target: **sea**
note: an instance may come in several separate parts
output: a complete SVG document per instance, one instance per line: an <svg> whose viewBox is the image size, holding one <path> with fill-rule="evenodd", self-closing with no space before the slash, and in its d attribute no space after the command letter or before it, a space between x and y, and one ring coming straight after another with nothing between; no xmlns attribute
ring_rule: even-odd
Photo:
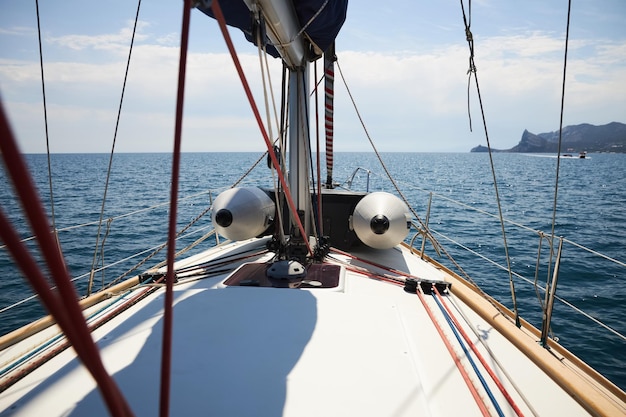
<svg viewBox="0 0 626 417"><path fill-rule="evenodd" d="M380 157L403 195L445 251L438 256L431 241L425 240L425 252L455 269L445 252L485 291L512 309L514 305L522 318L541 328L546 283L558 277L550 335L619 386L626 390L626 236L626 154L589 154L587 158L558 158L553 155L494 153L495 182L488 153L382 153ZM171 155L162 153L114 154L108 176L109 154L50 154L51 182L47 154L24 155L36 186L56 231L78 294L86 295L91 268L96 269L93 286L96 290L126 273L142 272L166 257L162 250L134 271L132 267L154 252L166 240L171 178ZM217 194L243 178L239 185L273 187L275 179L262 153L182 153L177 221L178 230L184 230L176 245L179 250L211 231L211 221L206 211ZM0 336L46 314L3 245L0 249ZM333 179L339 186L359 191L396 191L374 153L337 153L334 157ZM4 167L0 172L0 205L39 263L41 257L24 218ZM215 244L213 235L184 254L192 254ZM413 229L407 240L420 249L422 237ZM554 274L558 241L562 242L558 273ZM322 179L326 178L327 167L321 155ZM551 255L550 240L553 229L555 238ZM506 219L502 228L499 212ZM507 270L507 253L512 273Z"/></svg>

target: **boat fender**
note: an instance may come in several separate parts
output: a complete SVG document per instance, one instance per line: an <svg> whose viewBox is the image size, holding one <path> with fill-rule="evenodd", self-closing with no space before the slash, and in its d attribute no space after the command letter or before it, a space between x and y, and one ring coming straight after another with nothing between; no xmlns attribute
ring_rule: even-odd
<svg viewBox="0 0 626 417"><path fill-rule="evenodd" d="M273 221L275 213L275 204L267 194L259 188L255 187L239 187L227 190L219 194L214 202L212 212L212 222L217 232L228 239L236 241L243 240L255 237L263 233Z"/></svg>
<svg viewBox="0 0 626 417"><path fill-rule="evenodd" d="M411 216L407 207L400 199L393 195L385 192L374 192L362 198L356 206L351 219L351 225L360 240L368 246L378 249L388 249L402 242L407 236L411 226Z"/></svg>

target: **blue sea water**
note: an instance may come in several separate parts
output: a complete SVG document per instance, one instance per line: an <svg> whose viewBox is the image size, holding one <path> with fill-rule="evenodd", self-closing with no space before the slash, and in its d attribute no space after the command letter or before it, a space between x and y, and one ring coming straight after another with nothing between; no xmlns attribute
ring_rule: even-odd
<svg viewBox="0 0 626 417"><path fill-rule="evenodd" d="M591 154L589 159L561 159L560 164L555 233L565 239L556 295L570 303L556 302L551 330L561 343L621 387L626 390L626 341L574 311L575 306L622 334L626 334L626 269L579 247L585 247L622 262L626 262L626 154ZM426 218L431 194L429 226L442 245L483 289L509 307L513 305L508 273L496 264L506 265L502 236L488 155L477 153L383 153L382 157L403 193L422 219ZM551 232L557 159L548 155L493 154L501 202L512 270L523 278L514 276L517 306L522 317L537 326L541 325L540 292L531 284L535 279L540 241L541 257L537 276L539 285L545 286L549 254L547 241L541 241L538 231ZM106 265L161 244L166 238L171 162L168 154L119 154L114 157L100 240L105 239L104 249L97 252L96 265ZM89 272L92 266L109 156L102 154L52 154L51 159L55 220L67 264L81 294L85 294ZM262 155L255 153L187 153L182 155L178 228L182 229L206 209L219 191L232 185ZM359 170L352 181L352 189L393 190L373 153L337 153L335 157L334 180L344 182L358 166L371 171ZM32 294L3 247L0 251L0 311ZM0 334L4 334L45 314L36 298L0 314ZM23 236L30 236L5 171L0 170L0 205ZM43 203L51 214L47 155L25 155ZM123 274L149 252L96 273L96 288ZM181 248L210 230L210 216L206 215L198 220L176 244ZM274 186L264 159L243 182L249 185ZM163 251L139 270L144 270L166 257ZM199 251L215 243L210 238L193 251ZM28 246L37 254L36 244L28 241ZM426 245L427 252L433 256L432 246ZM459 244L474 252L461 251ZM481 257L492 259L495 263L486 262Z"/></svg>

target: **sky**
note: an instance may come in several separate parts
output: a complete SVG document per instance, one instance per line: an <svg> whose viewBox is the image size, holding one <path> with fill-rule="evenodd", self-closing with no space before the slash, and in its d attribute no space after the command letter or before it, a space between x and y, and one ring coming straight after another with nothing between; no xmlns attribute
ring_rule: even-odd
<svg viewBox="0 0 626 417"><path fill-rule="evenodd" d="M350 0L347 19L336 41L338 62L368 132L380 152L465 152L486 142L474 80L470 84L469 107L473 130L469 129L468 100L468 71L469 53L459 0ZM54 153L81 152L111 152L131 35L137 5L128 0L110 0L100 3L72 0L43 0L39 2L50 150ZM538 134L559 128L568 1L528 0L524 1L474 0L470 11L478 79L490 143L493 148L506 149L516 145L525 129ZM181 0L143 0L115 144L115 152L172 152L175 102L182 8ZM182 146L184 152L263 151L265 146L215 21L196 10L192 11ZM585 123L600 125L615 121L626 122L626 0L572 0L563 126ZM46 152L46 144L35 1L0 0L0 95L22 153ZM335 151L371 151L370 147L337 69L336 73ZM246 42L238 29L229 29L259 107L265 116L259 59L255 46ZM272 59L270 75L275 92L279 97L280 62Z"/></svg>

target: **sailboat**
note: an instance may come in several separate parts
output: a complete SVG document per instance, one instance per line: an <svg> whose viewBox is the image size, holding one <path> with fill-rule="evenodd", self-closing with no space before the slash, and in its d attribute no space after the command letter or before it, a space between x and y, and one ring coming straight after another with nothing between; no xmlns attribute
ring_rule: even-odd
<svg viewBox="0 0 626 417"><path fill-rule="evenodd" d="M220 2L216 0L195 2L201 12L216 19L229 43L227 24L237 27L267 53L282 60L285 70L284 142L279 145L261 128L268 150L268 165L278 180L276 188L236 187L220 193L212 203L211 218L216 233L227 240L189 257L175 259L176 173L179 162L180 118L178 122L173 165L171 220L167 262L79 300L70 279L4 115L2 119L2 154L57 287L53 290L4 215L0 216L3 240L52 315L0 338L0 416L144 415L289 416L432 416L618 416L626 414L626 393L548 336L554 288L546 288L547 300L543 328L538 330L465 277L425 253L425 244L444 250L402 196L392 192L352 192L336 187L330 174L324 182L310 174L312 157L309 128L310 64L324 56L325 81L332 81L333 42L345 18L348 1L303 1L273 0ZM411 229L425 242L419 250L410 239ZM192 2L184 5L184 22L188 20Z"/></svg>

